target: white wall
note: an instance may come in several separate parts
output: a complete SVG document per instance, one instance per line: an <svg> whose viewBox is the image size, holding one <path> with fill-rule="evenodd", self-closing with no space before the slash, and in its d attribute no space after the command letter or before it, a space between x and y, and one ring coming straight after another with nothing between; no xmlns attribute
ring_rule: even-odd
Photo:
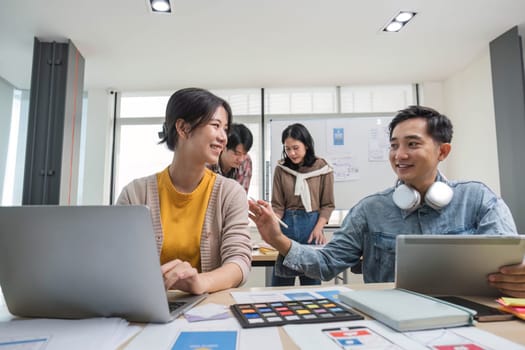
<svg viewBox="0 0 525 350"><path fill-rule="evenodd" d="M433 108L437 110L442 113L445 113L444 99L443 92L443 82L425 82L420 85L420 104L426 106Z"/></svg>
<svg viewBox="0 0 525 350"><path fill-rule="evenodd" d="M421 84L420 85L420 103L421 105L433 108L442 113L447 114L445 110L444 102L443 89L443 82L426 82ZM439 168L442 173L446 176L451 178L448 169L448 159L439 164Z"/></svg>
<svg viewBox="0 0 525 350"><path fill-rule="evenodd" d="M110 182L111 149L112 139L112 96L106 90L98 89L93 89L88 91L88 99L86 131L85 148L84 169L82 189L82 204L92 205L99 204L109 204Z"/></svg>
<svg viewBox="0 0 525 350"><path fill-rule="evenodd" d="M421 104L432 107L445 114L450 118L454 126L454 133L452 141L452 151L449 157L440 167L448 178L460 180L476 180L484 182L499 195L500 191L500 185L494 110L489 49L487 48L483 53L463 70L455 74L443 82L426 82L421 84L422 96Z"/></svg>
<svg viewBox="0 0 525 350"><path fill-rule="evenodd" d="M465 69L445 81L443 85L444 98L446 109L446 113L450 116L455 128L453 142L453 151L447 163L447 170L450 177L458 179L470 179L482 181L495 191L499 196L500 192L500 184L494 107L490 61L490 56L488 48Z"/></svg>

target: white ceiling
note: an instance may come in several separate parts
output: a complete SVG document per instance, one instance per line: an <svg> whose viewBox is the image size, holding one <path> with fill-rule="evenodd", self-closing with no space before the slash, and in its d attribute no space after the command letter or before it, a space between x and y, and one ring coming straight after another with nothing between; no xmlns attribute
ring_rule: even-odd
<svg viewBox="0 0 525 350"><path fill-rule="evenodd" d="M525 0L258 0L172 0L176 12L171 15L153 15L147 9L145 0L0 0L0 76L20 88L29 88L34 37L60 41L71 39L85 58L85 88L113 88L123 91L142 90L170 90L186 86L223 88L302 86L328 86L367 83L404 83L442 80L463 69L473 60L487 50L489 42L515 25L525 24ZM399 10L413 10L419 13L400 33L381 33L380 28Z"/></svg>

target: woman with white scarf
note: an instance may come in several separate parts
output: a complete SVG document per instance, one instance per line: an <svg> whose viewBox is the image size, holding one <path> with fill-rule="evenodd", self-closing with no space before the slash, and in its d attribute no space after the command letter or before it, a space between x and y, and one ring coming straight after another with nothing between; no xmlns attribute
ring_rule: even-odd
<svg viewBox="0 0 525 350"><path fill-rule="evenodd" d="M322 229L328 222L331 214L335 207L334 200L334 182L333 169L324 159L316 157L314 147L314 141L306 127L301 124L297 123L288 126L282 133L283 152L282 157L274 171L272 194L272 207L277 216L287 224L288 228L282 227L283 233L290 238L302 244L316 244L321 245L327 243ZM292 286L295 282L295 277L284 277L276 276L274 271L272 281L272 286ZM299 276L301 285L319 285L322 281L309 278L305 276Z"/></svg>

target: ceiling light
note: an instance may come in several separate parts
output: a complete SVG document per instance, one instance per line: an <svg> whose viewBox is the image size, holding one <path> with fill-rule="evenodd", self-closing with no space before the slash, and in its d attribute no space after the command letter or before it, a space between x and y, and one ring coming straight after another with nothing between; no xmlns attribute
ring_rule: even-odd
<svg viewBox="0 0 525 350"><path fill-rule="evenodd" d="M390 23L389 23L385 29L385 31L390 32L396 32L400 30L403 26L404 25L400 22L395 21Z"/></svg>
<svg viewBox="0 0 525 350"><path fill-rule="evenodd" d="M149 5L151 12L156 13L171 13L171 7L170 0L146 0Z"/></svg>
<svg viewBox="0 0 525 350"><path fill-rule="evenodd" d="M411 11L399 11L382 29L382 31L387 32L398 32L418 13Z"/></svg>
<svg viewBox="0 0 525 350"><path fill-rule="evenodd" d="M399 22L408 22L415 14L416 13L410 12L400 12L395 18L396 21Z"/></svg>

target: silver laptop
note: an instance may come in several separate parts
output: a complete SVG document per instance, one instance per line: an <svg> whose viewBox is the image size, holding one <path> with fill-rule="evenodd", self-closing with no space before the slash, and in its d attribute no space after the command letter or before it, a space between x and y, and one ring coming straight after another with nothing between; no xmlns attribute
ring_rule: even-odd
<svg viewBox="0 0 525 350"><path fill-rule="evenodd" d="M487 282L487 275L498 271L499 266L522 263L525 253L525 236L439 235L401 235L397 237L396 248L395 283L397 288L402 288L430 295L483 296L497 296L502 294L498 290L489 286Z"/></svg>
<svg viewBox="0 0 525 350"><path fill-rule="evenodd" d="M25 317L67 318L108 317L122 317L130 321L163 323L172 320L203 299L205 295L186 295L174 301L171 312L164 286L154 236L150 212L146 206L21 206L17 207L0 207L0 283L8 309L14 315Z"/></svg>

